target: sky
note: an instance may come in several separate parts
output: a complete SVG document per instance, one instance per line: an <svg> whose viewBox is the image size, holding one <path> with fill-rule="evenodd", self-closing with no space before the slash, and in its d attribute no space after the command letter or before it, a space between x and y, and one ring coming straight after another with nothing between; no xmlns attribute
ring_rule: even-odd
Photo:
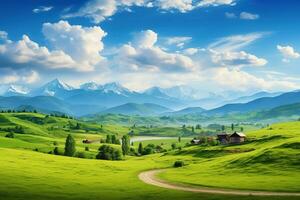
<svg viewBox="0 0 300 200"><path fill-rule="evenodd" d="M252 93L259 91L288 91L300 88L300 2L296 0L142 0L70 0L66 1L56 0L2 0L0 8L0 85L20 85L28 87L36 87L56 77L72 85L77 86L84 82L95 82L101 84L109 82L118 82L133 90L140 91L153 86L157 86L165 88L181 85L195 89L200 95L229 92Z"/></svg>

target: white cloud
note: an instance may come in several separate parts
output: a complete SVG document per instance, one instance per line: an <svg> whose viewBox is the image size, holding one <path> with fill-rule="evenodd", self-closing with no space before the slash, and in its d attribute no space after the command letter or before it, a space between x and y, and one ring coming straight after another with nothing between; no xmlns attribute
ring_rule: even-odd
<svg viewBox="0 0 300 200"><path fill-rule="evenodd" d="M211 50L212 61L217 64L224 66L231 67L235 67L254 66L263 66L267 64L269 62L268 61L262 58L259 58L254 55L247 53L243 51L237 52L218 52Z"/></svg>
<svg viewBox="0 0 300 200"><path fill-rule="evenodd" d="M8 41L0 46L0 56L2 65L13 65L23 67L31 66L34 67L41 67L43 66L47 68L71 68L75 64L71 57L66 54L62 51L59 50L55 51L49 51L46 47L40 46L36 43L30 40L30 38L26 35L24 35L21 40L15 42L11 41Z"/></svg>
<svg viewBox="0 0 300 200"><path fill-rule="evenodd" d="M144 70L159 72L160 71L174 72L183 71L189 71L194 70L195 64L191 58L185 55L177 53L171 53L164 50L155 45L157 38L157 34L151 30L147 30L139 33L134 39L132 44L123 45L120 49L115 57L116 64L117 66L125 68L124 70L129 70L133 71Z"/></svg>
<svg viewBox="0 0 300 200"><path fill-rule="evenodd" d="M145 7L155 7L165 12L170 11L177 11L182 13L186 13L199 7L205 7L227 5L231 5L231 6L236 4L236 0L196 0L198 1L190 0L90 0L82 7L76 12L64 14L61 18L83 17L86 17L90 19L95 23L99 23L112 16L119 10L123 10L131 12L130 7L134 6Z"/></svg>
<svg viewBox="0 0 300 200"><path fill-rule="evenodd" d="M188 55L193 55L197 53L198 53L199 49L195 48L189 48L184 50L183 49L183 54Z"/></svg>
<svg viewBox="0 0 300 200"><path fill-rule="evenodd" d="M253 33L242 35L235 35L218 39L217 41L213 43L208 46L209 49L213 49L217 51L235 51L247 46L267 35L269 33L261 32L256 32L258 33Z"/></svg>
<svg viewBox="0 0 300 200"><path fill-rule="evenodd" d="M226 11L225 16L230 19L234 19L237 18L236 14L234 13L227 12Z"/></svg>
<svg viewBox="0 0 300 200"><path fill-rule="evenodd" d="M290 62L290 59L298 59L300 57L300 53L296 52L293 47L289 46L285 46L277 45L277 48L278 50L282 55L284 57L282 61L285 62Z"/></svg>
<svg viewBox="0 0 300 200"><path fill-rule="evenodd" d="M203 0L199 2L198 5L198 6L202 7L217 6L225 5L229 5L231 6L236 5L236 0Z"/></svg>
<svg viewBox="0 0 300 200"><path fill-rule="evenodd" d="M289 90L296 89L300 86L298 84L288 81L277 79L260 78L246 72L238 70L239 69L230 69L223 67L221 68L217 68L213 69L210 73L212 73L212 81L216 84L220 86L224 87L228 90L245 91L252 91L256 90L260 91L263 90L272 91Z"/></svg>
<svg viewBox="0 0 300 200"><path fill-rule="evenodd" d="M180 48L184 47L186 43L189 43L192 39L192 37L169 37L165 39L166 41L165 43L168 45L174 45Z"/></svg>
<svg viewBox="0 0 300 200"><path fill-rule="evenodd" d="M8 39L8 35L7 32L3 31L0 31L0 40L4 40L4 41Z"/></svg>
<svg viewBox="0 0 300 200"><path fill-rule="evenodd" d="M36 71L30 70L31 71L23 70L13 70L6 68L4 69L0 69L0 83L3 84L7 84L18 83L22 84L26 83L29 84L34 83L39 80L39 75Z"/></svg>
<svg viewBox="0 0 300 200"><path fill-rule="evenodd" d="M153 4L157 6L159 9L166 10L177 10L183 13L193 10L195 8L192 0L156 0L158 1L153 1Z"/></svg>
<svg viewBox="0 0 300 200"><path fill-rule="evenodd" d="M254 14L246 12L241 12L240 15L240 19L247 20L256 20L260 18L261 17L257 14Z"/></svg>
<svg viewBox="0 0 300 200"><path fill-rule="evenodd" d="M133 45L138 47L141 48L150 48L154 46L154 45L157 41L157 33L151 30L148 30L144 31L139 32L141 33L136 34L133 43Z"/></svg>
<svg viewBox="0 0 300 200"><path fill-rule="evenodd" d="M90 27L83 27L79 25L71 25L66 21L60 21L57 23L43 23L43 32L46 38L50 43L54 49L62 51L69 55L76 63L76 68L80 71L90 71L94 70L94 66L104 59L100 54L104 47L102 40L107 34L98 26Z"/></svg>
<svg viewBox="0 0 300 200"><path fill-rule="evenodd" d="M51 6L46 7L48 6L41 6L32 10L35 14L36 13L47 12L53 9L53 7Z"/></svg>

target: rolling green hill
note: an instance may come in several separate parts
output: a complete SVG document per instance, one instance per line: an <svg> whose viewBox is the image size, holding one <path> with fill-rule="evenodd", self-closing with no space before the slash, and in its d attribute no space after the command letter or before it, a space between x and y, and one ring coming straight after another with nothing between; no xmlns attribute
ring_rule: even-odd
<svg viewBox="0 0 300 200"><path fill-rule="evenodd" d="M103 125L89 123L66 118L49 116L36 113L0 113L0 186L0 193L2 198L10 200L23 199L43 199L47 200L58 199L99 199L99 197L106 199L176 199L235 200L296 200L298 197L267 197L214 195L190 193L164 189L144 184L136 176L142 171L157 168L170 168L159 176L163 179L174 182L202 186L251 190L281 191L290 192L300 192L300 165L299 161L300 151L300 122L292 122L275 124L261 130L248 132L248 141L240 145L223 145L213 146L201 145L185 147L186 139L176 145L181 146L182 150L170 150L163 154L155 154L139 157L127 156L121 161L104 161L92 159L83 159L52 155L47 155L55 146L63 151L66 134L71 133L75 136L77 152L84 152L84 148L88 146L90 150L85 153L87 158L93 158L96 154L100 143L83 144L82 139L98 140L108 134L115 134L119 136L126 134L133 129L127 127L115 125ZM158 135L171 134L175 135L179 133L177 128L172 129L167 127L154 127L150 129L146 127L137 127L134 131L147 135L159 132ZM5 138L9 128L12 132L18 126L23 126L23 133L15 133L15 138ZM186 165L181 168L171 168L176 160L183 160ZM172 139L163 141L155 141L154 144L177 142ZM145 141L144 145L151 143L151 141ZM137 149L138 144L133 145Z"/></svg>

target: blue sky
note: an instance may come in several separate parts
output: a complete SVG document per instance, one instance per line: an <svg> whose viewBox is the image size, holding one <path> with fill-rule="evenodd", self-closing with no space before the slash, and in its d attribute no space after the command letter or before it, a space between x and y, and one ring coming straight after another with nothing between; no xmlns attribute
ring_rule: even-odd
<svg viewBox="0 0 300 200"><path fill-rule="evenodd" d="M229 91L237 91L248 93L263 90L273 91L298 89L300 85L299 75L300 53L300 2L296 0L257 0L107 0L70 0L66 1L56 0L45 0L41 1L33 0L3 0L0 9L0 84L5 85L13 84L35 86L57 77L74 85L89 81L101 83L116 81L134 90L141 90L153 86L170 87L178 85L184 85L195 88L202 94L211 92L218 93Z"/></svg>

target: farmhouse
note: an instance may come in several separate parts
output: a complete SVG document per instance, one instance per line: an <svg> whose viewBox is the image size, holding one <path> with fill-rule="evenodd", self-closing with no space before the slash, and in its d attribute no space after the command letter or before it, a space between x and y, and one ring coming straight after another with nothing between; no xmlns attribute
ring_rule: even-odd
<svg viewBox="0 0 300 200"><path fill-rule="evenodd" d="M221 144L228 144L230 136L229 134L224 132L225 133L221 133L217 135L217 139L220 143Z"/></svg>
<svg viewBox="0 0 300 200"><path fill-rule="evenodd" d="M246 135L244 133L234 132L234 133L230 135L229 142L232 144L237 144L245 142Z"/></svg>
<svg viewBox="0 0 300 200"><path fill-rule="evenodd" d="M244 133L234 132L233 134L225 133L221 133L217 135L217 139L220 143L221 144L229 144L227 143L233 144L237 144L245 142L246 135Z"/></svg>

